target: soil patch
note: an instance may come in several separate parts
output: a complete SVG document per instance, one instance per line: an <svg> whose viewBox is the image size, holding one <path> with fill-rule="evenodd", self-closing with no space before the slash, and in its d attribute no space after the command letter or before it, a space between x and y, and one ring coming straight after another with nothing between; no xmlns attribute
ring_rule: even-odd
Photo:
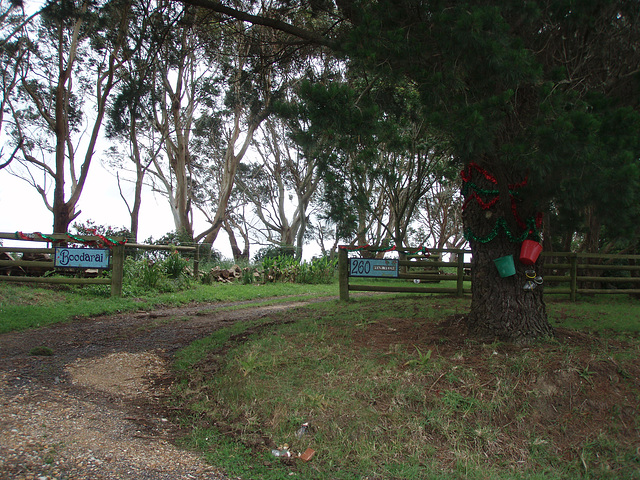
<svg viewBox="0 0 640 480"><path fill-rule="evenodd" d="M252 301L222 304L202 304L112 316L82 319L41 329L0 335L0 478L25 479L90 479L101 480L128 478L155 480L202 479L225 479L224 474L206 463L196 454L179 449L174 442L183 433L171 420L174 414L165 399L173 380L169 366L175 351L216 330L234 323L259 318L274 312L302 305L307 302L294 301L261 306ZM54 353L49 356L30 355L33 348L45 346Z"/></svg>

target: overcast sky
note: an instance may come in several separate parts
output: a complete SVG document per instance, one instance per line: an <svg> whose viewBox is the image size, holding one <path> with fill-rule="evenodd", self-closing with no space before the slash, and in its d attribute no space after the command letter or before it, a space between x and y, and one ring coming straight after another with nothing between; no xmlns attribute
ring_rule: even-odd
<svg viewBox="0 0 640 480"><path fill-rule="evenodd" d="M9 174L6 168L0 171L0 231L12 233L18 231L29 233L33 232L52 233L53 215L46 208L39 194L23 180ZM99 225L106 225L118 228L123 227L130 228L130 219L128 211L119 194L115 175L104 168L97 157L95 158L79 203L79 208L82 212L74 222L85 223L90 219ZM156 239L175 229L171 213L166 199L147 190L143 196L138 239L142 242L151 236ZM220 236L214 247L226 255L231 255L226 236ZM205 228L205 224L196 226L196 230ZM5 246L11 246L5 242Z"/></svg>

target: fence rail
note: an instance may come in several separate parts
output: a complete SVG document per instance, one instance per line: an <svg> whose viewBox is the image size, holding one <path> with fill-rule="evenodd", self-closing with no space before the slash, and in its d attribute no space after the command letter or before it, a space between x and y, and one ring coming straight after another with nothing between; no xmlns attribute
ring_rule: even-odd
<svg viewBox="0 0 640 480"><path fill-rule="evenodd" d="M111 278L94 278L50 276L0 275L0 282L59 284L94 285L98 284L111 285L111 296L121 297L124 276L125 240L122 236L107 239L110 243L110 255L109 268L111 272ZM43 235L39 234L21 235L0 232L0 239L17 241L49 243L61 242L76 243L104 242L105 238L100 236L57 234ZM30 269L38 269L46 271L55 270L54 260L4 260L0 259L0 272L17 269L26 272ZM194 252L194 274L197 275L198 269L199 249L196 245L192 247L165 245L150 245L134 243L126 243L127 250L132 248L148 250ZM0 246L0 253L43 254L51 255L55 253L55 248L48 247L44 248L10 247Z"/></svg>
<svg viewBox="0 0 640 480"><path fill-rule="evenodd" d="M575 301L578 294L625 294L640 295L640 255L625 255L560 252L543 252L541 256L543 260L542 269L545 285L552 288L545 289L545 294L560 294L569 295L571 300ZM339 268L340 300L349 300L349 291L366 291L424 293L442 293L462 296L472 291L464 282L470 282L472 262L464 262L465 256L471 256L471 250L455 249L431 249L432 257L398 262L400 267L408 268L408 271L398 273L397 280L441 281L446 280L456 281L456 287L410 286L400 283L396 286L351 283L349 273L348 247L342 246L339 252ZM455 269L455 273L423 273L415 269L438 269L444 267ZM455 261L440 261L441 256L448 253L454 257ZM361 250L377 252L378 248L370 247Z"/></svg>
<svg viewBox="0 0 640 480"><path fill-rule="evenodd" d="M339 249L338 261L340 300L349 300L349 291L371 291L417 293L434 293L453 294L461 297L466 293L470 293L469 289L464 289L464 281L472 279L469 275L465 275L465 270L470 268L472 264L464 262L464 254L471 252L459 249L436 249L429 251L434 254L434 259L423 257L410 260L401 260L397 263L401 269L396 278L400 280L438 281L445 280L456 280L456 287L413 286L401 285L396 286L370 285L363 285L350 283L348 249L344 246ZM456 274L443 274L438 269L443 267L452 267L456 269ZM452 254L456 257L455 261L441 261L443 252ZM371 247L363 249L373 252L378 250ZM426 273L432 271L436 269L436 273Z"/></svg>

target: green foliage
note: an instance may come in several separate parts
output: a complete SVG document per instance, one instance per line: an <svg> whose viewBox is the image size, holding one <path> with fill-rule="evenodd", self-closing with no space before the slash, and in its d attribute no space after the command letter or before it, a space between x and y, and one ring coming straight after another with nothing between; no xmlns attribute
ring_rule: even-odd
<svg viewBox="0 0 640 480"><path fill-rule="evenodd" d="M297 279L297 283L310 284L330 284L335 280L337 268L337 259L332 259L326 256L314 258L309 262L305 261L301 263Z"/></svg>
<svg viewBox="0 0 640 480"><path fill-rule="evenodd" d="M192 283L190 278L186 274L186 268L189 264L189 260L184 258L175 250L163 260L155 261L149 258L136 259L130 256L125 258L124 269L124 283L123 290L126 295L137 295L144 292L156 290L162 292L169 292L178 291L186 288L190 288Z"/></svg>
<svg viewBox="0 0 640 480"><path fill-rule="evenodd" d="M265 282L295 282L299 271L299 263L293 256L284 256L280 255L276 257L268 257L262 260L262 266L264 273Z"/></svg>
<svg viewBox="0 0 640 480"><path fill-rule="evenodd" d="M189 260L182 257L180 253L176 251L174 251L164 260L163 265L164 268L168 277L172 279L176 279L181 277L185 272L185 270L189 264Z"/></svg>
<svg viewBox="0 0 640 480"><path fill-rule="evenodd" d="M183 418L195 428L184 442L206 453L230 475L260 479L287 478L288 470L307 479L375 477L382 479L465 478L491 479L536 478L636 478L638 456L632 441L636 432L617 411L610 414L600 406L595 386L607 389L613 380L618 388L637 393L628 371L638 372L638 341L627 335L626 356L611 360L611 352L620 352L621 344L611 347L595 338L592 347L556 342L519 350L508 344L464 342L455 334L429 340L423 349L410 344L411 335L399 335L396 329L405 328L406 332L439 331L437 325L468 304L468 300L421 296L408 298L362 298L350 304L325 303L248 324L242 322L193 344L178 355L180 382L174 391L176 400L189 409ZM271 456L269 443L288 443L295 453L312 447L318 453L310 463L283 463ZM312 425L306 435L295 435L303 421ZM224 425L226 433L203 424ZM425 311L437 313L425 321ZM567 422L579 423L573 431ZM601 312L604 325L608 316Z"/></svg>
<svg viewBox="0 0 640 480"><path fill-rule="evenodd" d="M332 260L327 257L314 258L309 262L305 261L301 262L290 256L277 256L263 259L262 264L264 278L265 282L286 282L308 284L327 284L332 283L335 279L337 264L337 260Z"/></svg>
<svg viewBox="0 0 640 480"><path fill-rule="evenodd" d="M258 250L258 252L254 256L254 262L260 262L266 259L272 259L280 257L294 257L296 252L295 251L295 247L290 245L269 245L271 246L264 247Z"/></svg>

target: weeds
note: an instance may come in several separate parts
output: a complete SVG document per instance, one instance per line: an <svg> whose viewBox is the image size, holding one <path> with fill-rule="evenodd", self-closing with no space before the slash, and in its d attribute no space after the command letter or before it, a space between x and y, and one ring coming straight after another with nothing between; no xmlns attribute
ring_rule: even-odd
<svg viewBox="0 0 640 480"><path fill-rule="evenodd" d="M309 262L306 261L300 262L292 256L282 256L263 258L262 263L263 272L265 282L286 282L308 284L326 284L331 283L335 280L337 260L331 260L327 257L313 259Z"/></svg>
<svg viewBox="0 0 640 480"><path fill-rule="evenodd" d="M428 367L431 359L432 350L428 350L424 355L421 350L416 346L415 348L418 354L418 358L411 359L405 363L405 365L418 366L416 367L424 368Z"/></svg>
<svg viewBox="0 0 640 480"><path fill-rule="evenodd" d="M519 351L505 344L468 342L454 336L415 343L416 327L431 332L442 318L435 315L428 324L406 313L419 304L432 306L433 299L362 299L346 305L329 303L286 314L287 323L261 327L239 345L231 337L206 348L199 356L216 361L216 375L208 375L205 383L193 384L199 374L187 368L181 371L193 389L176 393L176 402L205 415L211 425L222 424L233 436L210 436L205 442L197 429L190 439L206 452L217 452L229 443L248 449L230 462L216 454L215 461L233 475L256 479L287 478L288 472L305 479L339 478L343 479L502 478L638 478L638 460L629 446L636 434L637 405L615 410L598 406L617 371L624 371L626 377L637 378L640 374L637 348L614 362L587 363L584 358L593 358L593 344L564 346L562 340ZM319 452L311 463L284 464L270 456L270 444L288 443L295 452L311 448ZM621 374L615 388L627 388L634 399L638 389ZM441 303L441 311L454 312L464 300L451 300ZM299 438L295 434L304 422L311 424L310 432ZM582 428L601 433L585 437ZM579 388L588 377L592 388Z"/></svg>
<svg viewBox="0 0 640 480"><path fill-rule="evenodd" d="M190 261L184 258L176 251L173 251L163 262L163 267L166 272L166 274L169 278L174 279L180 278L184 273Z"/></svg>

